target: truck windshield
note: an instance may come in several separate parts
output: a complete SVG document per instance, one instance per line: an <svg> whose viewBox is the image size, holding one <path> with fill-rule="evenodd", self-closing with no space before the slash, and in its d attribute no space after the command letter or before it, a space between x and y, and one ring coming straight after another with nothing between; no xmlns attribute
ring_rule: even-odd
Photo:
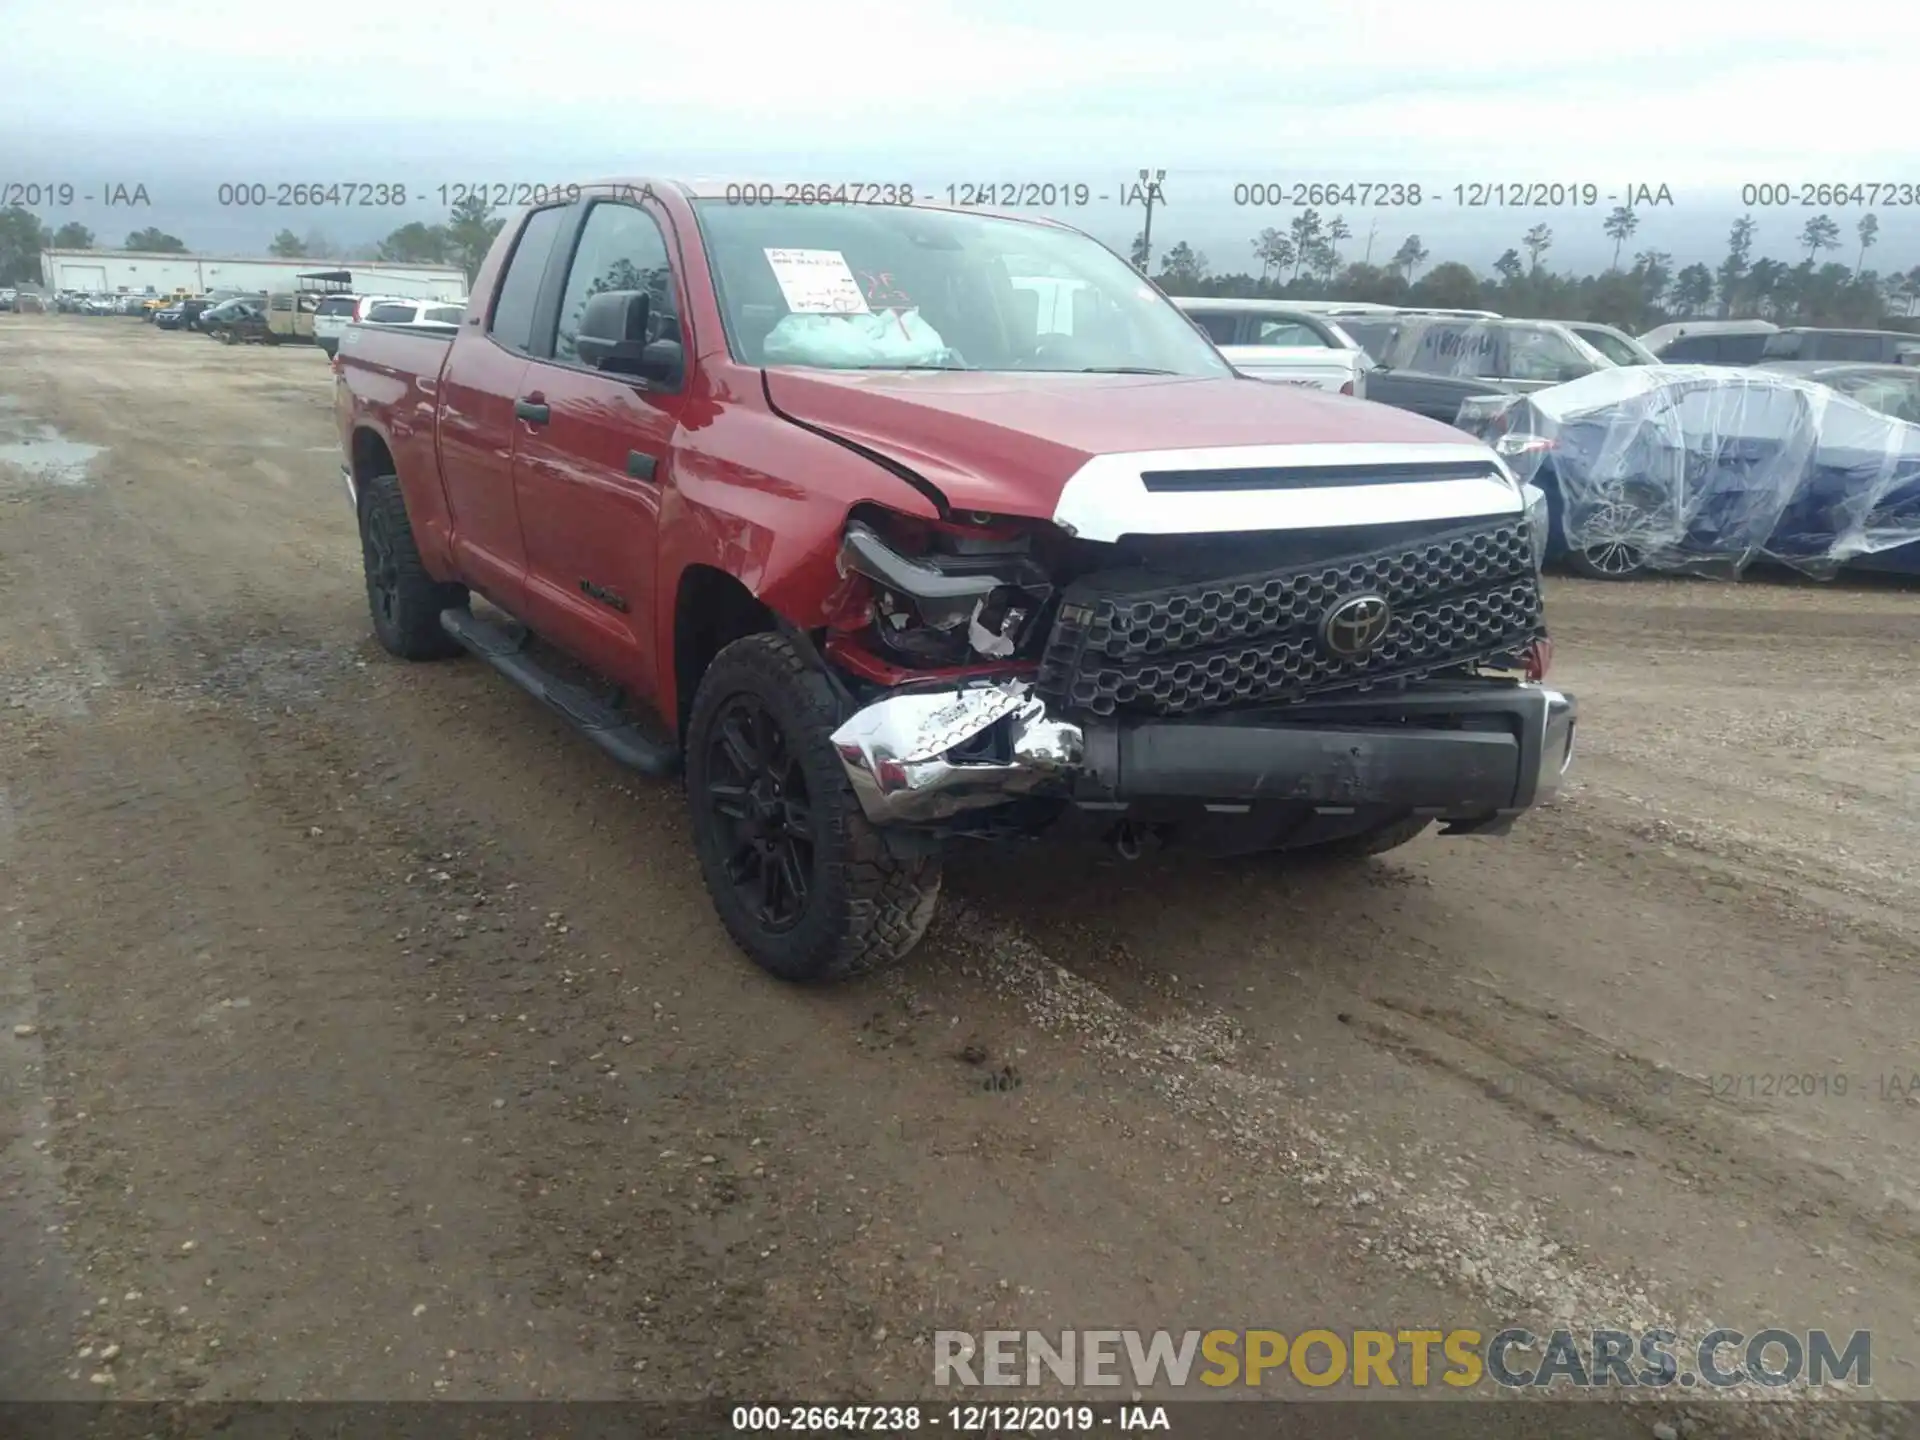
<svg viewBox="0 0 1920 1440"><path fill-rule="evenodd" d="M694 202L732 352L743 363L846 369L943 369L1051 372L1146 372L1198 377L1230 377L1234 372L1173 305L1127 264L1092 240L1071 230L989 216L884 205L757 206L703 199Z"/></svg>

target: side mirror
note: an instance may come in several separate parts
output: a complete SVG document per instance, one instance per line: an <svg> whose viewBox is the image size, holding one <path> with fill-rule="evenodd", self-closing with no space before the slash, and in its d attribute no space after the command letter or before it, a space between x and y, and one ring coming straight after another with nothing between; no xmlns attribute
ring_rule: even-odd
<svg viewBox="0 0 1920 1440"><path fill-rule="evenodd" d="M608 373L630 375L668 385L679 384L683 360L681 344L672 340L648 340L652 317L651 298L645 291L607 291L591 297L585 306L574 341L582 362Z"/></svg>

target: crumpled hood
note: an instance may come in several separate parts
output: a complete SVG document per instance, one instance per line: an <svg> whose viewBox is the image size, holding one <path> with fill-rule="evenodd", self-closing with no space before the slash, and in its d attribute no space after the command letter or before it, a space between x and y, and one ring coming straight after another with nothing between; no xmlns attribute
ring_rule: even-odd
<svg viewBox="0 0 1920 1440"><path fill-rule="evenodd" d="M937 487L955 509L1049 519L1068 480L1095 456L1145 451L1309 444L1461 446L1464 459L1484 453L1480 441L1450 426L1382 405L1248 379L1049 373L823 371L774 368L766 371L768 392L780 412L895 460Z"/></svg>

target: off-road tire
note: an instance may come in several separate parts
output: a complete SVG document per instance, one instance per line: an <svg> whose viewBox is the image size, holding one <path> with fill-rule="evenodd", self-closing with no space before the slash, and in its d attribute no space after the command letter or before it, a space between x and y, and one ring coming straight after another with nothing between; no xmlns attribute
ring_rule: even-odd
<svg viewBox="0 0 1920 1440"><path fill-rule="evenodd" d="M470 603L469 591L462 584L435 582L420 560L397 475L383 474L366 480L360 499L359 518L369 606L375 633L382 646L396 657L412 661L444 659L463 652L461 645L441 627L440 613L447 608L466 608ZM383 540L388 550L384 557L378 553Z"/></svg>
<svg viewBox="0 0 1920 1440"><path fill-rule="evenodd" d="M685 738L685 776L697 857L713 903L733 940L756 963L778 978L798 982L833 982L875 971L902 959L922 937L935 912L942 878L939 853L898 854L864 815L829 738L840 717L834 693L824 676L783 636L762 632L731 643L714 658L696 690ZM758 700L778 725L805 781L812 839L812 866L806 906L790 930L769 930L750 909L727 873L727 835L708 795L710 756L722 710L743 692Z"/></svg>
<svg viewBox="0 0 1920 1440"><path fill-rule="evenodd" d="M1358 860L1382 854L1405 845L1426 831L1434 823L1430 817L1408 816L1347 836L1287 851L1290 855L1335 861Z"/></svg>

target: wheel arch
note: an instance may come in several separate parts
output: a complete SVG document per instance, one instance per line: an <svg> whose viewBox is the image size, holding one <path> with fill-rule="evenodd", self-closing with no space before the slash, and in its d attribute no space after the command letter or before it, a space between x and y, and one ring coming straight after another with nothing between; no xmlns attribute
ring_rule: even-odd
<svg viewBox="0 0 1920 1440"><path fill-rule="evenodd" d="M672 689L662 708L674 725L676 735L684 738L697 687L714 659L728 644L752 634L781 630L778 614L756 596L739 578L716 566L693 562L681 572L676 586L672 623L672 663L668 675Z"/></svg>
<svg viewBox="0 0 1920 1440"><path fill-rule="evenodd" d="M369 426L361 425L354 430L350 442L349 461L359 506L364 506L368 480L378 475L399 473L392 452L384 436Z"/></svg>

